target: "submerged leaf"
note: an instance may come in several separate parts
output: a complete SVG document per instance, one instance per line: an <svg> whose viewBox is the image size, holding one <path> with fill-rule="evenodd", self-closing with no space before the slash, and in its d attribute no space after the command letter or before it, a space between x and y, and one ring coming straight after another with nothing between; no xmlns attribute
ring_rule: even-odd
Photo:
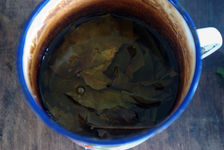
<svg viewBox="0 0 224 150"><path fill-rule="evenodd" d="M137 34L139 38L138 41L140 43L146 47L150 48L150 49L156 57L160 57L161 59L162 55L161 52L159 48L159 46L154 35L148 31L148 29L143 27L143 26L140 25L136 23L135 22L134 27L135 33Z"/></svg>
<svg viewBox="0 0 224 150"><path fill-rule="evenodd" d="M83 78L86 84L93 88L93 89L100 90L105 88L111 83L111 79L110 79L103 73L111 63L113 58L114 58L115 54L118 51L115 49L109 49L98 53L95 57L92 62L94 64L98 64L98 66L91 68L83 70L80 74Z"/></svg>
<svg viewBox="0 0 224 150"><path fill-rule="evenodd" d="M97 72L94 74L83 72L84 73L80 73L80 74L83 78L86 84L90 86L92 88L96 90L101 90L107 87L112 82L111 79L110 79L105 75L101 72Z"/></svg>
<svg viewBox="0 0 224 150"><path fill-rule="evenodd" d="M171 79L165 79L161 80L149 81L145 81L141 82L141 85L146 86L155 86L156 84L160 84L161 86L166 87L172 83L174 81Z"/></svg>
<svg viewBox="0 0 224 150"><path fill-rule="evenodd" d="M100 18L90 20L87 22L82 23L80 26L75 25L69 34L68 34L66 38L70 40L71 43L79 43L93 38L97 38L104 37L110 35L115 31L119 31L119 26L120 26L118 21L114 19L114 17L110 15L105 15L101 17L98 17Z"/></svg>
<svg viewBox="0 0 224 150"><path fill-rule="evenodd" d="M141 97L137 96L132 96L135 101L140 104L142 104L140 105L146 107L153 106L157 105L158 106L161 102L162 101L155 98L151 98L145 99Z"/></svg>
<svg viewBox="0 0 224 150"><path fill-rule="evenodd" d="M131 110L120 107L115 107L111 109L107 109L103 111L100 115L100 117L108 123L111 124L121 125L125 125L136 124L138 121L136 112L135 112Z"/></svg>
<svg viewBox="0 0 224 150"><path fill-rule="evenodd" d="M53 107L49 110L51 110L52 115L56 118L58 119L56 121L61 124L61 125L65 127L69 130L72 130L77 132L82 130L77 123L78 120L76 118L72 113L66 112L57 107Z"/></svg>
<svg viewBox="0 0 224 150"><path fill-rule="evenodd" d="M126 75L128 75L131 80L133 78L133 74L145 65L145 62L144 57L140 48L136 45L137 46L128 46L127 49L129 53L131 58L130 61L130 62L126 70Z"/></svg>
<svg viewBox="0 0 224 150"><path fill-rule="evenodd" d="M123 73L118 70L117 70L115 78L112 83L112 87L119 89L129 89L133 87L134 85L135 87L135 85L129 82L129 80L128 76L127 76Z"/></svg>
<svg viewBox="0 0 224 150"><path fill-rule="evenodd" d="M90 88L85 86L86 90L85 94L81 96L77 93L74 91L67 92L66 95L67 95L73 98L73 100L86 107L94 109L97 113L101 113L104 109L111 109L115 107L120 106L128 109L135 101L132 98L125 94L115 90L110 89L106 90L96 91L98 90L93 90Z"/></svg>
<svg viewBox="0 0 224 150"><path fill-rule="evenodd" d="M112 62L105 72L106 75L112 78L114 78L116 75L116 71L115 71L116 69L124 73L126 70L126 69L130 62L130 59L128 51L125 48L127 47L124 45L122 45L116 54Z"/></svg>
<svg viewBox="0 0 224 150"><path fill-rule="evenodd" d="M97 129L98 136L101 138L105 139L109 137L110 135L111 134L107 131L103 129Z"/></svg>
<svg viewBox="0 0 224 150"><path fill-rule="evenodd" d="M64 41L57 51L58 52L54 53L50 62L51 68L53 71L59 75L64 76L71 77L75 74L83 70L98 66L99 65L106 61L112 60L115 54L123 43L126 43L131 42L131 39L124 37L119 36L119 34L114 34L113 29L112 30L113 26L112 24L108 29L105 29L105 33L104 34L107 36L101 35L103 31L104 32L104 28L108 28L107 27L103 27L103 29L102 29L91 31L95 33L91 33L90 29L91 30L93 28L87 29L89 31L84 33L88 33L91 35L82 35L83 39L80 39L80 37L77 37L76 30L80 29L79 28L74 31L68 36L64 39ZM94 24L95 28L98 28L98 23ZM71 42L70 39L74 39ZM94 38L90 37L94 36ZM118 27L114 27L117 28L118 30Z"/></svg>
<svg viewBox="0 0 224 150"><path fill-rule="evenodd" d="M155 125L157 120L157 116L159 112L158 113L158 108L156 107L155 107L148 109L144 109L144 110L139 112L139 116L140 114L141 116L140 120L141 124L146 125L153 125L151 126Z"/></svg>
<svg viewBox="0 0 224 150"><path fill-rule="evenodd" d="M154 80L154 65L153 67L154 63L152 57L149 51L150 50L143 46L141 46L141 50L142 49L144 53L143 58L140 59L144 60L144 66L143 66L140 68L135 70L137 71L133 72L133 77L132 81L135 82L152 81ZM141 64L140 62L139 64Z"/></svg>

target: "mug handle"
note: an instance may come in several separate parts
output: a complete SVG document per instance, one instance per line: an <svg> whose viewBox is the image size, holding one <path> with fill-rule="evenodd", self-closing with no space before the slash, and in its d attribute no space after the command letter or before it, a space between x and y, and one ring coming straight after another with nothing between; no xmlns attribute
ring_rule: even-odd
<svg viewBox="0 0 224 150"><path fill-rule="evenodd" d="M213 53L217 50L222 46L222 42L223 42L221 34L216 28L210 27L206 27L208 28L203 28L197 29L197 33L199 38L201 49L202 56L201 58L203 59Z"/></svg>

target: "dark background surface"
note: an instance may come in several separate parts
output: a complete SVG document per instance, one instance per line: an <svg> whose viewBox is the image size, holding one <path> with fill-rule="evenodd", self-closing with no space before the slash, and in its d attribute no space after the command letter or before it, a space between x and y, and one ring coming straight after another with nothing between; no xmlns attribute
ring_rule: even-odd
<svg viewBox="0 0 224 150"><path fill-rule="evenodd" d="M0 150L81 150L81 148L66 138L56 133L45 125L31 110L28 106L20 89L16 74L16 51L18 40L25 22L31 13L41 0L0 0ZM224 80L216 74L216 68L220 66L224 67L224 48L222 47L219 51L203 60L203 68L200 82L194 97L187 110L182 114L180 118L171 125L168 129L148 140L144 143L131 150L224 150ZM217 28L224 35L224 0L179 0L191 16L198 28L202 27L213 26Z"/></svg>

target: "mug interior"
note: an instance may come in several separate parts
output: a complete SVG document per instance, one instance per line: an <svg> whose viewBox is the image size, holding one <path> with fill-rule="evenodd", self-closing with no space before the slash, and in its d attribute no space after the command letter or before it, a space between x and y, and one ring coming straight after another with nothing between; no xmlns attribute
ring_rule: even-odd
<svg viewBox="0 0 224 150"><path fill-rule="evenodd" d="M195 42L191 30L182 16L170 2L166 0L105 0L78 0L74 1L64 0L56 0L47 2L45 6L39 10L38 14L34 16L28 29L25 38L23 50L22 62L23 74L28 91L32 95L33 99L38 107L42 108L39 97L39 93L37 83L38 70L40 63L40 59L48 46L53 39L60 31L71 23L83 17L95 14L108 13L116 13L125 16L135 17L147 23L161 35L169 44L174 53L178 63L180 76L177 100L174 108L170 114L170 116L178 109L185 99L191 85L194 74L196 61L196 55Z"/></svg>

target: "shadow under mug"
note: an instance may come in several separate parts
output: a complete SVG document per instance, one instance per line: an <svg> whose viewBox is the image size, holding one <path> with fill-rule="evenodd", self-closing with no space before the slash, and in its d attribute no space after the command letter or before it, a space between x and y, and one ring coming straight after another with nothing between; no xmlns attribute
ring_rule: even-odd
<svg viewBox="0 0 224 150"><path fill-rule="evenodd" d="M27 100L30 106L37 115L40 118L51 128L63 135L71 139L78 144L88 149L127 149L135 146L143 142L149 138L165 129L180 116L180 115L187 107L197 87L200 78L202 59L221 47L222 43L222 38L219 32L214 28L205 28L197 30L196 29L194 24L190 17L179 3L175 0L45 0L35 9L26 25L19 44L17 60L17 67L20 83ZM177 101L170 115L162 122L153 128L141 134L134 136L121 139L107 140L91 139L71 132L62 127L51 119L42 108L38 94L37 81L37 72L41 57L51 41L61 30L72 22L86 16L94 14L105 13L117 13L126 16L132 16L144 21L162 35L169 44L174 53L179 65L180 75L180 82L178 92Z"/></svg>

